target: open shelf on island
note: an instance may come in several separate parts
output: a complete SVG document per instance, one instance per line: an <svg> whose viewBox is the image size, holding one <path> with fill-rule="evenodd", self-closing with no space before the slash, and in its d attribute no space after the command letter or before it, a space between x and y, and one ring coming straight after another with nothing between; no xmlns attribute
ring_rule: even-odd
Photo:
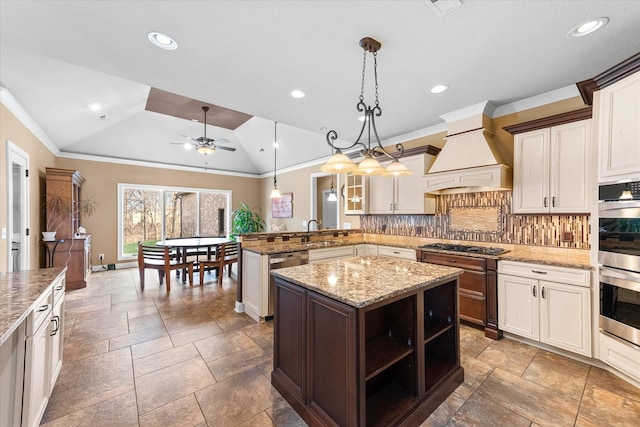
<svg viewBox="0 0 640 427"><path fill-rule="evenodd" d="M413 346L407 346L407 342L402 342L392 337L383 335L375 338L366 343L366 357L365 380L367 381L398 361L414 352Z"/></svg>

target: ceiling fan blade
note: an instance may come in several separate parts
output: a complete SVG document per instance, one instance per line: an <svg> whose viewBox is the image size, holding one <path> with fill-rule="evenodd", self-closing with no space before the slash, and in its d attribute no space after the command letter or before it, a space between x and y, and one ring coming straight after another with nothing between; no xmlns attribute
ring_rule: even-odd
<svg viewBox="0 0 640 427"><path fill-rule="evenodd" d="M216 149L230 151L236 151L236 148L232 147L220 146L216 146Z"/></svg>
<svg viewBox="0 0 640 427"><path fill-rule="evenodd" d="M183 137L193 141L198 142L198 139L190 137L191 136L184 135L180 135Z"/></svg>
<svg viewBox="0 0 640 427"><path fill-rule="evenodd" d="M175 142L173 143L169 143L172 145L184 145L182 146L189 145L195 145L188 142Z"/></svg>
<svg viewBox="0 0 640 427"><path fill-rule="evenodd" d="M216 139L215 142L217 144L227 144L231 143L231 141L227 139L222 138L220 139Z"/></svg>

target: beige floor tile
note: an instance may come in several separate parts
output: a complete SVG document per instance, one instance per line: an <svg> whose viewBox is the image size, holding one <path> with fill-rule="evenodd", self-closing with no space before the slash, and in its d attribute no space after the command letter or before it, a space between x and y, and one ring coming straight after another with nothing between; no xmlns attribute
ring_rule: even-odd
<svg viewBox="0 0 640 427"><path fill-rule="evenodd" d="M134 318L128 320L129 328L130 333L138 332L146 329L150 329L164 326L163 321L158 312L144 316Z"/></svg>
<svg viewBox="0 0 640 427"><path fill-rule="evenodd" d="M170 349L174 347L171 340L169 336L165 336L157 339L137 344L131 346L132 357L134 360Z"/></svg>
<svg viewBox="0 0 640 427"><path fill-rule="evenodd" d="M271 419L267 413L264 411L258 414L252 418L242 423L237 425L237 427L270 427L277 426Z"/></svg>
<svg viewBox="0 0 640 427"><path fill-rule="evenodd" d="M189 427L196 426L205 422L204 416L193 393L160 407L141 416L140 417L140 427Z"/></svg>
<svg viewBox="0 0 640 427"><path fill-rule="evenodd" d="M446 425L450 427L466 426L481 427L509 426L510 427L529 427L531 422L527 419L497 404L492 401L477 394L474 394L467 400Z"/></svg>
<svg viewBox="0 0 640 427"><path fill-rule="evenodd" d="M222 334L195 342L195 344L202 357L205 362L210 362L217 359L244 351L245 351L252 347L257 347L254 341L242 332L238 330Z"/></svg>
<svg viewBox="0 0 640 427"><path fill-rule="evenodd" d="M460 393L456 390L448 396L442 404L437 408L432 413L421 425L422 426L436 427L443 426L447 424L459 409L460 409L467 399L466 393Z"/></svg>
<svg viewBox="0 0 640 427"><path fill-rule="evenodd" d="M464 369L464 384L468 386L471 389L475 391L493 370L494 367L484 362L463 354L461 357L461 364Z"/></svg>
<svg viewBox="0 0 640 427"><path fill-rule="evenodd" d="M234 354L214 360L207 364L209 368L218 382L222 381L241 372L251 368L257 367L265 363L272 362L271 357L260 348L256 346Z"/></svg>
<svg viewBox="0 0 640 427"><path fill-rule="evenodd" d="M173 348L144 357L137 359L133 361L134 371L134 376L139 377L177 364L186 361L196 358L200 358L200 355L193 344L188 344L177 348Z"/></svg>
<svg viewBox="0 0 640 427"><path fill-rule="evenodd" d="M109 340L100 340L102 341L84 342L72 342L67 344L64 348L63 361L68 363L100 354L107 353L109 345Z"/></svg>
<svg viewBox="0 0 640 427"><path fill-rule="evenodd" d="M640 402L636 401L590 383L586 388L579 412L579 417L581 424L586 425L590 422L595 425L620 426L634 426L640 424Z"/></svg>
<svg viewBox="0 0 640 427"><path fill-rule="evenodd" d="M103 427L138 427L138 421L137 410L134 390L84 408L65 416L56 419L40 425L47 427L61 427L80 426Z"/></svg>
<svg viewBox="0 0 640 427"><path fill-rule="evenodd" d="M308 425L304 421L286 401L282 396L277 396L272 407L265 411L274 425L278 427L303 427Z"/></svg>
<svg viewBox="0 0 640 427"><path fill-rule="evenodd" d="M243 372L233 377L196 392L196 397L210 426L225 427L235 426L252 418L273 405L277 400L278 394L267 379L255 368Z"/></svg>
<svg viewBox="0 0 640 427"><path fill-rule="evenodd" d="M484 336L484 332L475 328L469 327L461 327L460 332L460 349L461 353L475 358L491 344L494 340L491 339Z"/></svg>
<svg viewBox="0 0 640 427"><path fill-rule="evenodd" d="M498 341L493 341L477 358L477 359L490 365L512 373L518 375L522 375L537 353L538 349L529 345L518 342L507 338L504 338Z"/></svg>
<svg viewBox="0 0 640 427"><path fill-rule="evenodd" d="M522 378L561 393L578 400L582 397L589 372L589 366L585 364L566 357L542 350L540 350L536 355L531 363L525 371Z"/></svg>
<svg viewBox="0 0 640 427"><path fill-rule="evenodd" d="M134 319L138 317L145 316L151 314L159 313L159 312L152 299L150 299L151 305L142 308L130 309L126 311L128 319ZM111 307L115 308L116 306Z"/></svg>
<svg viewBox="0 0 640 427"><path fill-rule="evenodd" d="M164 321L166 328L169 333L175 333L215 323L213 319L207 312L189 312L191 313L163 320Z"/></svg>
<svg viewBox="0 0 640 427"><path fill-rule="evenodd" d="M560 393L535 384L501 369L495 369L475 392L482 396L530 420L544 425L555 426L572 426L576 418L580 401L566 396Z"/></svg>
<svg viewBox="0 0 640 427"><path fill-rule="evenodd" d="M194 358L142 376L135 379L138 406L138 410L140 415L144 414L204 388L215 383L215 380L204 362L199 358Z"/></svg>
<svg viewBox="0 0 640 427"><path fill-rule="evenodd" d="M638 402L640 402L640 388L636 387L620 378L612 373L596 367L592 367L588 375L587 385L594 385L598 387L629 398Z"/></svg>
<svg viewBox="0 0 640 427"><path fill-rule="evenodd" d="M119 336L110 339L110 351L113 351L117 349L129 347L129 346L153 340L165 336L169 336L164 326L159 327L153 328L140 331Z"/></svg>
<svg viewBox="0 0 640 427"><path fill-rule="evenodd" d="M171 334L170 333L170 337L173 343L176 347L189 343L212 337L223 333L223 331L216 323L212 323L207 325L183 331Z"/></svg>

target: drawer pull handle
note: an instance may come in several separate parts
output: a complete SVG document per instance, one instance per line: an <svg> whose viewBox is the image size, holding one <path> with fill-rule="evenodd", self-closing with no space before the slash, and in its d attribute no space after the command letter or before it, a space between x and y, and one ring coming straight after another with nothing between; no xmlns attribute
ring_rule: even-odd
<svg viewBox="0 0 640 427"><path fill-rule="evenodd" d="M60 324L59 316L55 316L50 320L55 323L54 329L50 335L51 336L55 336L59 330Z"/></svg>
<svg viewBox="0 0 640 427"><path fill-rule="evenodd" d="M58 291L62 290L63 289L63 285L60 285L56 287L55 290Z"/></svg>
<svg viewBox="0 0 640 427"><path fill-rule="evenodd" d="M548 273L545 271L531 269L533 270L530 270L534 273L547 275L546 274Z"/></svg>
<svg viewBox="0 0 640 427"><path fill-rule="evenodd" d="M38 312L42 312L48 310L49 306L49 304L45 304L47 305L43 305L36 311Z"/></svg>
<svg viewBox="0 0 640 427"><path fill-rule="evenodd" d="M541 293L543 300L545 297L545 289L543 286L542 291L542 293Z"/></svg>
<svg viewBox="0 0 640 427"><path fill-rule="evenodd" d="M400 252L398 251L393 251L394 254L400 254Z"/></svg>
<svg viewBox="0 0 640 427"><path fill-rule="evenodd" d="M534 284L533 289L533 297L536 297L536 287Z"/></svg>
<svg viewBox="0 0 640 427"><path fill-rule="evenodd" d="M554 195L552 198L552 207L555 207L555 201L556 197Z"/></svg>
<svg viewBox="0 0 640 427"><path fill-rule="evenodd" d="M454 263L455 263L458 261L449 259L448 258L447 262Z"/></svg>

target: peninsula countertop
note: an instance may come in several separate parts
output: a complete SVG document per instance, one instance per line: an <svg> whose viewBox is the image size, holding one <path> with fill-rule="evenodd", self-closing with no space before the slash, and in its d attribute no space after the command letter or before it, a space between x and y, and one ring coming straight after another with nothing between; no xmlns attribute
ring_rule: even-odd
<svg viewBox="0 0 640 427"><path fill-rule="evenodd" d="M49 288L59 275L64 274L66 267L54 267L43 269L0 273L0 345L6 340L34 308L33 306L37 299Z"/></svg>
<svg viewBox="0 0 640 427"><path fill-rule="evenodd" d="M382 256L363 256L336 260L279 269L272 271L273 275L356 308L361 308L392 297L448 279L454 279L464 271L462 269Z"/></svg>

